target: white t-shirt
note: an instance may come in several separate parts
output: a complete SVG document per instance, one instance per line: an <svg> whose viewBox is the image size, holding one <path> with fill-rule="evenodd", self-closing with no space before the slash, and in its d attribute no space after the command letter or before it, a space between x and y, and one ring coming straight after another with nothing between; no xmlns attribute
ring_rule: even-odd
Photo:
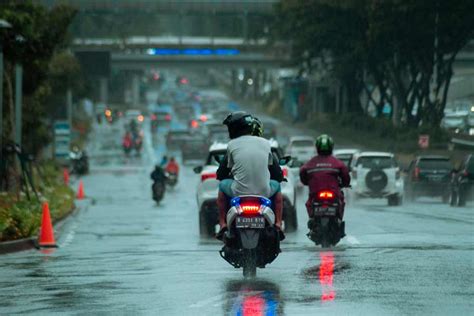
<svg viewBox="0 0 474 316"><path fill-rule="evenodd" d="M255 136L241 136L229 142L227 151L228 159L228 166L231 170L234 180L232 185L232 189L234 196L245 195L259 195L268 197L271 193L270 184L270 173L268 167L273 161L272 159L271 146L268 140Z"/></svg>

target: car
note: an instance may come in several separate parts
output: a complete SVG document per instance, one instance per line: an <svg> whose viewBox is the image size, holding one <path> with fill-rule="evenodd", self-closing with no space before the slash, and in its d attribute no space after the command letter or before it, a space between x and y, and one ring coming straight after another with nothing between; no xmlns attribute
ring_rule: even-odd
<svg viewBox="0 0 474 316"><path fill-rule="evenodd" d="M286 154L304 163L308 161L316 155L316 151L315 142L314 138L309 136L296 136L290 138L286 151Z"/></svg>
<svg viewBox="0 0 474 316"><path fill-rule="evenodd" d="M227 127L220 122L213 120L212 121L208 121L204 124L205 132L205 133L208 137L211 143L218 142L222 143L230 141Z"/></svg>
<svg viewBox="0 0 474 316"><path fill-rule="evenodd" d="M441 122L441 127L447 130L452 131L456 133L460 133L467 129L467 113L461 112L454 112L452 113L446 113Z"/></svg>
<svg viewBox="0 0 474 316"><path fill-rule="evenodd" d="M200 181L197 188L196 195L199 214L199 226L201 235L212 236L215 232L215 227L218 223L218 211L216 202L218 193L219 182L216 178L216 173L219 165L218 161L221 161L227 152L227 143L215 143L210 146L208 155L204 166L199 166L194 168L194 172L200 175ZM293 180L288 171L288 167L282 165L283 174L287 178L287 182L281 182L281 190L283 197L283 227L285 231L290 232L297 229L296 194L294 189ZM271 144L273 154L280 160L284 160L282 156L282 151L278 146L277 141L272 141Z"/></svg>
<svg viewBox="0 0 474 316"><path fill-rule="evenodd" d="M342 161L345 165L349 167L354 156L355 155L361 151L357 149L338 149L333 151L333 156Z"/></svg>
<svg viewBox="0 0 474 316"><path fill-rule="evenodd" d="M134 120L138 123L142 124L144 120L144 116L143 116L141 111L140 110L132 109L128 109L130 110L126 110L124 116L125 120L125 124L127 124Z"/></svg>
<svg viewBox="0 0 474 316"><path fill-rule="evenodd" d="M186 141L189 135L189 131L186 129L172 129L167 133L166 140L166 146L168 150L177 150L181 149L182 144Z"/></svg>
<svg viewBox="0 0 474 316"><path fill-rule="evenodd" d="M448 189L451 178L451 174L453 167L449 157L433 155L421 155L412 160L406 172L405 185L406 191L406 195L409 200L414 201L417 197L421 196L442 197L443 202L447 202L449 197L449 191Z"/></svg>
<svg viewBox="0 0 474 316"><path fill-rule="evenodd" d="M472 201L474 198L474 155L470 154L465 157L457 170L452 175L450 185L450 206L465 206L467 201Z"/></svg>
<svg viewBox="0 0 474 316"><path fill-rule="evenodd" d="M181 146L182 160L183 164L190 160L199 160L203 161L206 157L209 149L209 145L208 138L204 135L199 133L189 134L188 138L185 138Z"/></svg>
<svg viewBox="0 0 474 316"><path fill-rule="evenodd" d="M404 193L404 184L399 167L393 153L385 152L361 152L354 155L350 165L352 190L355 198L387 198L388 205L392 206L401 205Z"/></svg>
<svg viewBox="0 0 474 316"><path fill-rule="evenodd" d="M277 124L274 120L264 119L266 118L262 119L261 120L263 127L263 137L267 139L276 139L277 137Z"/></svg>

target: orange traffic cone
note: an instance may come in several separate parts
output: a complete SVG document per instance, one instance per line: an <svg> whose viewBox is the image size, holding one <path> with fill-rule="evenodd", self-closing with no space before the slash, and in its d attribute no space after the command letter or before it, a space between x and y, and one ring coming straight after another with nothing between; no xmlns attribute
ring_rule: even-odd
<svg viewBox="0 0 474 316"><path fill-rule="evenodd" d="M85 197L83 181L81 180L80 179L77 195L77 199L84 199Z"/></svg>
<svg viewBox="0 0 474 316"><path fill-rule="evenodd" d="M65 185L69 185L69 181L70 177L69 172L67 168L64 168L63 171L63 177Z"/></svg>
<svg viewBox="0 0 474 316"><path fill-rule="evenodd" d="M50 214L49 206L47 202L44 202L42 206L42 219L40 232L39 241L38 243L40 247L57 247L54 236L54 233L52 224Z"/></svg>

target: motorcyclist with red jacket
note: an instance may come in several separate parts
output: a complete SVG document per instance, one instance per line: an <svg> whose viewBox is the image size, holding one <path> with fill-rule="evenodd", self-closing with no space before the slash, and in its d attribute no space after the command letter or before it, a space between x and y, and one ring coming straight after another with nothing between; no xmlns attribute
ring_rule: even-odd
<svg viewBox="0 0 474 316"><path fill-rule="evenodd" d="M341 188L348 187L350 186L350 177L348 167L341 161L333 156L332 153L334 145L332 138L327 135L323 134L316 139L316 147L318 155L314 157L302 166L300 170L300 178L302 183L309 186L309 195L306 206L309 217L312 218L313 214L312 204L317 193L323 190L330 190L336 193L340 207L338 211L338 218L342 221L344 213L344 208L345 204L344 199L344 195Z"/></svg>

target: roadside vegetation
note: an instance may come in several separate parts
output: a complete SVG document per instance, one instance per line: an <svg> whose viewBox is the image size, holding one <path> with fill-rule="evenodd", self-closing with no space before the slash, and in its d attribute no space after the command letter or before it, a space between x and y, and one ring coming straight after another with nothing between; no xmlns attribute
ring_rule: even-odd
<svg viewBox="0 0 474 316"><path fill-rule="evenodd" d="M16 193L8 192L0 192L0 241L6 241L13 240L35 236L38 232L40 227L42 211L42 201L48 201L53 222L58 220L69 214L74 209L74 193L72 189L65 185L63 181L61 168L56 164L50 161L33 168L33 181L36 185L37 197L32 189L28 189L29 198L25 192Z"/></svg>
<svg viewBox="0 0 474 316"><path fill-rule="evenodd" d="M284 39L293 41L293 64L299 67L301 77L323 82L331 82L342 102L339 108L325 109L325 112L357 114L367 119L372 127L377 129L384 120L373 120L368 117L387 118L392 125L432 131L439 129L444 114L450 82L453 75L453 64L457 55L474 35L474 21L472 17L474 1L392 0L383 1L373 0L325 0L303 1L282 0L277 7L277 21L274 35L276 40ZM390 125L386 123L387 133L391 133ZM347 120L343 118L340 122L346 124Z"/></svg>
<svg viewBox="0 0 474 316"><path fill-rule="evenodd" d="M76 58L67 50L70 40L69 27L76 13L75 9L66 5L46 7L35 1L23 1L7 0L0 5L0 18L8 23L12 27L0 28L0 40L2 44L4 66L2 75L4 79L3 100L3 123L2 144L9 147L0 163L0 241L13 240L32 236L37 234L41 219L41 201L48 200L53 220L60 219L73 209L74 195L72 190L64 184L60 167L54 162L44 160L50 157L51 149L50 145L53 140L53 120L66 119L66 90L72 89L74 98L73 103L86 93L86 89L80 64ZM22 99L22 148L14 148L15 118L15 67L18 63L23 66ZM76 116L73 126L79 133L73 131L74 143L82 144L90 127L88 122Z"/></svg>

